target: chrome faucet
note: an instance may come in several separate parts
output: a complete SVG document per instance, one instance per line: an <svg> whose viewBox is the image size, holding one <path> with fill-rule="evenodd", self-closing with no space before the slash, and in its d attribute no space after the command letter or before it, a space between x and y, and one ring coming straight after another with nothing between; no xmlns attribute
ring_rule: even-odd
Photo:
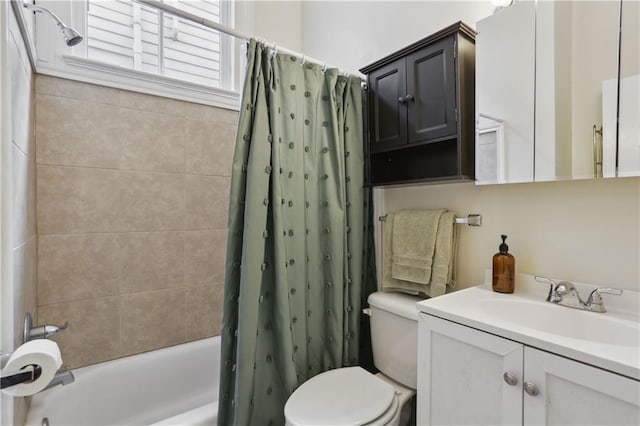
<svg viewBox="0 0 640 426"><path fill-rule="evenodd" d="M606 312L601 295L603 294L622 295L624 290L615 288L597 288L590 293L586 301L583 301L573 283L566 281L556 282L548 278L540 276L534 276L536 282L546 283L550 285L549 292L545 301L569 307L594 312L602 313Z"/></svg>
<svg viewBox="0 0 640 426"><path fill-rule="evenodd" d="M43 390L46 390L59 385L66 385L74 382L75 378L73 374L70 370L66 367L56 373L54 377L51 381Z"/></svg>

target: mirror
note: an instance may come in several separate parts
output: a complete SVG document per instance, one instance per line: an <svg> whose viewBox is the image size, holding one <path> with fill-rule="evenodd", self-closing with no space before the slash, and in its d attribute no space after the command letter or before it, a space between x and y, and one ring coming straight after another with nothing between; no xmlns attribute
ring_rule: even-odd
<svg viewBox="0 0 640 426"><path fill-rule="evenodd" d="M477 23L476 52L476 179L478 183L528 182L533 180L534 127L535 75L535 3L531 2L518 2L509 7L500 10Z"/></svg>
<svg viewBox="0 0 640 426"><path fill-rule="evenodd" d="M477 113L476 176L478 184L563 180L630 175L640 175L640 92L638 71L639 43L639 3L631 0L606 1L518 1L477 23L476 54L476 109ZM618 71L622 77L618 96ZM620 123L615 125L619 113Z"/></svg>
<svg viewBox="0 0 640 426"><path fill-rule="evenodd" d="M618 117L618 139L617 158L612 159L612 166L617 165L617 176L640 176L640 170L640 2L636 1L623 0L621 8L620 70L619 106Z"/></svg>
<svg viewBox="0 0 640 426"><path fill-rule="evenodd" d="M536 71L535 164L534 181L541 181L592 178L603 176L604 139L616 140L615 118L617 113L616 99L618 64L618 49L620 5L618 1L555 1L551 2L536 2ZM608 142L606 146L615 150L615 143ZM606 118L613 117L613 124Z"/></svg>

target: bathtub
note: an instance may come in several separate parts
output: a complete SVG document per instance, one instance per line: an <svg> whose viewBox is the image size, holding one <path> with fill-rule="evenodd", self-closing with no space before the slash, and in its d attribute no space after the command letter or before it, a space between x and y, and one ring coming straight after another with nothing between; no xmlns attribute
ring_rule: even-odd
<svg viewBox="0 0 640 426"><path fill-rule="evenodd" d="M29 426L42 426L45 417L51 426L136 425L216 425L219 375L220 336L214 337L72 370L76 381L65 386L58 386L34 395L26 423Z"/></svg>

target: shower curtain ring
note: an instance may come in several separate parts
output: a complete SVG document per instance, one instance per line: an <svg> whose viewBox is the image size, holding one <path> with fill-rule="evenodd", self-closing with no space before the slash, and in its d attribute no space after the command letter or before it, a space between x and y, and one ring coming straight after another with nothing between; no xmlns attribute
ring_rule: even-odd
<svg viewBox="0 0 640 426"><path fill-rule="evenodd" d="M327 65L328 64L324 63L322 68L322 72L325 73L327 70Z"/></svg>
<svg viewBox="0 0 640 426"><path fill-rule="evenodd" d="M304 65L306 61L306 56L304 55L303 54L301 64Z"/></svg>

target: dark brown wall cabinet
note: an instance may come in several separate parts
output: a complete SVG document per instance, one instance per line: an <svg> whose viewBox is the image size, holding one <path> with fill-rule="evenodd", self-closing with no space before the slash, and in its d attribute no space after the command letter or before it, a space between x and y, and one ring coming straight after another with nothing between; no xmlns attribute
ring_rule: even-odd
<svg viewBox="0 0 640 426"><path fill-rule="evenodd" d="M368 76L369 131L367 152L368 164L366 168L368 184L375 185L426 181L474 179L475 61L475 31L464 23L459 22L361 69Z"/></svg>

